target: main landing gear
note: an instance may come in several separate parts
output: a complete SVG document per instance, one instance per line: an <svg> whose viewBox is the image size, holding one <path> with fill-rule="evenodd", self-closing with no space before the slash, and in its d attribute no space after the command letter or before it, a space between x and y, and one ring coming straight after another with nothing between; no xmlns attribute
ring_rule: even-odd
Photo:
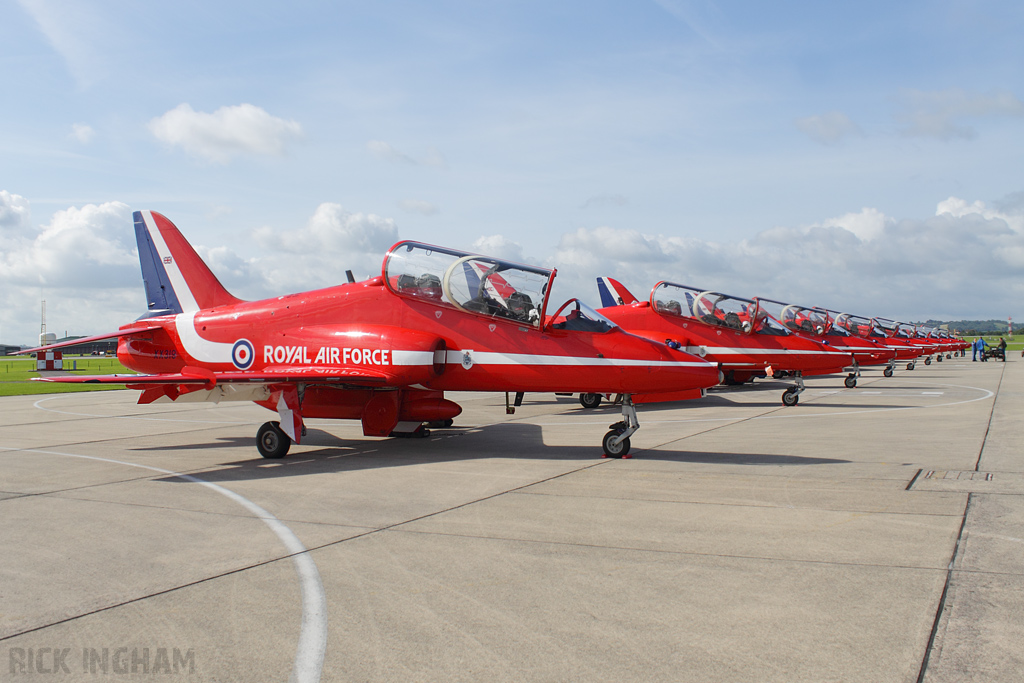
<svg viewBox="0 0 1024 683"><path fill-rule="evenodd" d="M853 364L844 370L852 370L844 380L844 384L846 388L855 388L857 385L857 380L861 374L858 361L855 358Z"/></svg>
<svg viewBox="0 0 1024 683"><path fill-rule="evenodd" d="M265 422L259 429L257 433L257 448L261 456L268 459L279 459L284 457L287 453L291 444L291 438L280 429L279 422Z"/></svg>
<svg viewBox="0 0 1024 683"><path fill-rule="evenodd" d="M629 438L640 426L638 420L635 407L630 395L626 394L622 398L622 412L623 420L609 426L611 430L603 438L602 445L604 452L604 457L613 458L629 458L630 442Z"/></svg>
<svg viewBox="0 0 1024 683"><path fill-rule="evenodd" d="M799 401L799 396L806 388L801 374L797 372L795 379L797 385L787 388L782 395L782 401L785 406L789 407L796 406Z"/></svg>
<svg viewBox="0 0 1024 683"><path fill-rule="evenodd" d="M579 401L583 408L592 409L599 407L602 401L602 395L597 393L585 393L580 394Z"/></svg>

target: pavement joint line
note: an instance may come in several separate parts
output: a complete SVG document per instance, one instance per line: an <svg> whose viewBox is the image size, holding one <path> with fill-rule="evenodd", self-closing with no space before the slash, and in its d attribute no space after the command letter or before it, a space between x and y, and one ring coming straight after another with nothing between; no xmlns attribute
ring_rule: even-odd
<svg viewBox="0 0 1024 683"><path fill-rule="evenodd" d="M590 549L675 555L800 564L869 568L940 572L946 570L940 566L931 567L897 564L863 563L833 560L776 557L722 553L713 553L683 550L577 543L546 539L528 539L511 537L491 536L411 529L397 529L390 527L381 531L471 539L489 541L586 548Z"/></svg>
<svg viewBox="0 0 1024 683"><path fill-rule="evenodd" d="M928 641L923 657L917 680L917 683L923 683L942 619L954 571L954 567L960 548L973 495L969 493L965 505L961 524L949 563L946 570L946 577L933 622Z"/></svg>
<svg viewBox="0 0 1024 683"><path fill-rule="evenodd" d="M999 381L995 392L996 398L992 403L990 413L976 462L975 471L979 471L980 464L991 427L995 409L998 399L998 395L1005 373L1005 360L1000 371Z"/></svg>
<svg viewBox="0 0 1024 683"><path fill-rule="evenodd" d="M869 515L901 515L927 517L957 517L959 513L949 514L921 512L907 512L887 510L869 510L838 508L823 508L819 506L783 505L777 505L734 502L717 502L693 500L678 500L647 498L620 498L608 496L600 496L560 494L526 491L520 491L516 494L561 498L607 500L689 505L760 508L769 509L817 510L823 512L846 513Z"/></svg>

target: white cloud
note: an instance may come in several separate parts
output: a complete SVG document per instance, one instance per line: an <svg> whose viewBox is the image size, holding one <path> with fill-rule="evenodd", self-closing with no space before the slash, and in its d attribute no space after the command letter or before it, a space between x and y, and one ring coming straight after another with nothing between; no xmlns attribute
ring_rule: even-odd
<svg viewBox="0 0 1024 683"><path fill-rule="evenodd" d="M236 154L273 155L284 155L288 144L301 138L303 134L302 126L294 120L285 120L271 115L261 108L250 104L221 107L212 113L194 111L186 102L150 121L148 127L155 137L169 145L182 147L188 154L216 163L226 164Z"/></svg>
<svg viewBox="0 0 1024 683"><path fill-rule="evenodd" d="M862 135L863 131L843 113L838 111L832 111L825 114L796 119L795 123L798 128L814 141L828 145L835 144L845 137L852 135Z"/></svg>
<svg viewBox="0 0 1024 683"><path fill-rule="evenodd" d="M875 239L881 236L887 224L893 222L877 209L864 207L859 213L848 213L840 217L829 219L821 223L821 227L842 227L855 235L862 241L867 241Z"/></svg>
<svg viewBox="0 0 1024 683"><path fill-rule="evenodd" d="M26 234L30 228L30 208L28 200L20 196L0 189L0 236L20 236Z"/></svg>
<svg viewBox="0 0 1024 683"><path fill-rule="evenodd" d="M966 124L965 120L1002 116L1019 117L1024 116L1024 103L1008 91L997 91L987 95L968 92L961 89L949 89L942 91L928 91L908 90L903 92L899 100L903 110L896 117L906 125L901 132L907 137L933 137L942 140L957 138L971 139L978 135L974 128Z"/></svg>
<svg viewBox="0 0 1024 683"><path fill-rule="evenodd" d="M4 343L34 343L39 330L39 300L46 299L50 331L92 334L111 331L140 314L145 309L138 259L134 251L134 237L130 208L119 202L73 207L54 213L49 223L37 229L30 225L28 218L28 202L15 195L0 191L0 217L16 214L15 229L0 234L0 307Z"/></svg>
<svg viewBox="0 0 1024 683"><path fill-rule="evenodd" d="M398 202L399 208L409 213L415 213L427 216L436 214L441 211L436 205L424 200L402 200Z"/></svg>
<svg viewBox="0 0 1024 683"><path fill-rule="evenodd" d="M656 282L663 279L745 297L764 296L802 304L843 308L855 313L914 319L1000 317L1014 312L1024 298L1024 233L1011 227L1019 217L988 209L984 204L951 198L942 203L935 218L896 220L871 207L807 227L777 227L738 242L722 243L604 227L580 229L564 236L546 264L559 267L558 300L574 295L596 304L596 276L615 276L643 300ZM978 277L984 277L985 295L980 300L977 295Z"/></svg>
<svg viewBox="0 0 1024 683"><path fill-rule="evenodd" d="M139 277L137 257L133 255L134 237L130 208L119 202L109 202L101 205L88 205L56 212L49 223L32 239L23 237L0 257L0 282L21 286L99 288L127 286Z"/></svg>
<svg viewBox="0 0 1024 683"><path fill-rule="evenodd" d="M473 242L470 250L480 254L521 263L526 261L523 252L522 246L518 243L507 238L502 235L493 235L489 236L482 236Z"/></svg>
<svg viewBox="0 0 1024 683"><path fill-rule="evenodd" d="M360 277L379 275L384 254L398 239L398 229L394 220L373 214L351 213L335 202L320 204L304 228L283 230L264 227L254 231L254 240L269 254L253 261L245 269L251 274L249 295L268 296L329 286L344 282L345 270L350 269Z"/></svg>
<svg viewBox="0 0 1024 683"><path fill-rule="evenodd" d="M72 131L69 136L83 144L87 144L93 140L95 136L95 130L90 126L83 123L76 123L72 125Z"/></svg>
<svg viewBox="0 0 1024 683"><path fill-rule="evenodd" d="M1019 206L1016 210L1002 211L987 207L984 202L978 200L969 204L964 200L955 197L951 197L937 204L936 215L940 216L946 214L959 218L975 214L989 220L1002 220L1017 233L1024 233L1024 213Z"/></svg>

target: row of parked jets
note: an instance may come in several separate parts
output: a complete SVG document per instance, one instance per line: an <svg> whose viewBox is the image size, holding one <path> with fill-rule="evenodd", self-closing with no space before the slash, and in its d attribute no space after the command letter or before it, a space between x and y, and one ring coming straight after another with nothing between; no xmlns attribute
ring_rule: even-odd
<svg viewBox="0 0 1024 683"><path fill-rule="evenodd" d="M257 449L264 458L284 458L292 443L302 443L305 419L360 419L364 436L426 436L429 428L450 427L462 408L444 395L446 391L506 391L506 409L513 412L528 391L578 395L584 407L596 407L605 396L617 396L623 415L601 440L605 457L628 457L631 437L639 427L636 404L695 399L717 384L741 385L757 378L793 378L781 397L786 406L797 406L805 377L846 373L845 386L854 388L863 368L880 365L888 378L898 362L912 370L920 358L926 364L966 353L967 343L940 330L763 298L747 299L665 281L657 283L643 302L612 278L597 278L603 307L596 311L574 297L556 308L550 300L554 270L412 241L397 242L386 254L380 275L357 282L349 270L347 284L257 301L242 301L228 292L171 221L155 211L137 211L133 217L149 311L114 332L24 351L29 353L116 337L120 362L138 374L45 377L42 381L121 384L141 392L138 403L250 401L277 413L279 419L262 424L257 433Z"/></svg>

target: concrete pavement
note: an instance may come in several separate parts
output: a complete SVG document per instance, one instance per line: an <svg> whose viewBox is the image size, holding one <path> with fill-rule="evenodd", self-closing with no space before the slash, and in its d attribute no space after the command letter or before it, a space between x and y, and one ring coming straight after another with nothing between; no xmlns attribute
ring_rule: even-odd
<svg viewBox="0 0 1024 683"><path fill-rule="evenodd" d="M502 395L452 395L465 408L455 427L421 440L364 439L356 423L310 421L308 439L281 462L261 460L253 445L256 427L274 415L248 404L135 406L135 391L0 398L0 680L233 680L416 681L1016 681L1024 667L1023 472L1017 450L1024 432L1024 363L975 363L951 360L884 378L869 370L856 389L843 389L842 377L811 379L798 407L781 407L782 382L717 390L699 401L642 408L631 460L602 460L599 440L618 416L614 407L585 412L574 400L531 394L515 416L505 416Z"/></svg>

